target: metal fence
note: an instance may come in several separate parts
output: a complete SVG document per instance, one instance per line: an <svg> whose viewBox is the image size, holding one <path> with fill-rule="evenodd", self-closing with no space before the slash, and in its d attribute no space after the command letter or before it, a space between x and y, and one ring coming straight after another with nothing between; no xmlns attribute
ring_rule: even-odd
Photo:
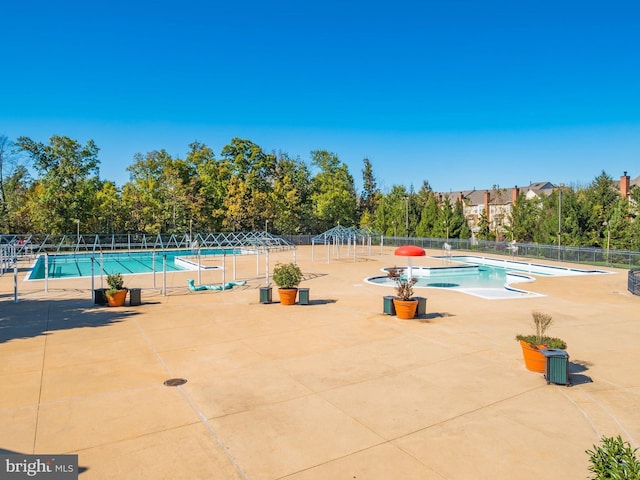
<svg viewBox="0 0 640 480"><path fill-rule="evenodd" d="M0 245L16 244L18 255L50 252L71 252L144 249L193 248L194 239L200 247L239 245L248 245L265 247L270 249L312 244L314 235L277 236L263 232L233 232L229 233L200 233L177 235L146 235L142 234L102 235L0 235ZM371 235L371 241L373 245L395 246L413 244L429 249L444 250L445 244L449 245L453 251L459 250L536 259L542 259L600 266L609 266L621 268L640 268L640 252L636 251L582 247L545 245L530 243L499 242L482 240L402 237Z"/></svg>
<svg viewBox="0 0 640 480"><path fill-rule="evenodd" d="M559 246L524 243L501 242L465 239L423 238L383 236L372 239L374 244L382 244L388 246L397 246L409 244L414 244L428 249L445 250L445 244L449 244L452 250L461 250L482 253L488 253L516 257L551 260L599 266L610 266L620 268L629 268L640 267L640 252L633 251L587 247ZM310 245L313 237L312 235L299 235L297 236L283 236L289 241L297 245Z"/></svg>
<svg viewBox="0 0 640 480"><path fill-rule="evenodd" d="M628 276L628 289L632 294L636 295L640 295L640 268L634 268L629 271Z"/></svg>

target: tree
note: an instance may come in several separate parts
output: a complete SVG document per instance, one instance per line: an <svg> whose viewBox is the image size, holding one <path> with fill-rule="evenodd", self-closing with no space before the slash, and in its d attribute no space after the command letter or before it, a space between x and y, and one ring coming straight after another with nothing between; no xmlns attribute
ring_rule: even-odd
<svg viewBox="0 0 640 480"><path fill-rule="evenodd" d="M316 150L311 152L311 164L320 170L311 180L311 203L316 223L317 231L324 231L339 224L351 226L356 224L356 196L353 178L349 173L347 166L340 161L336 154L323 150Z"/></svg>
<svg viewBox="0 0 640 480"><path fill-rule="evenodd" d="M28 194L32 181L27 169L20 161L15 152L11 152L12 144L5 136L0 136L0 232L15 233L28 233L31 228L31 219L27 207Z"/></svg>
<svg viewBox="0 0 640 480"><path fill-rule="evenodd" d="M480 215L478 224L478 228L477 237L481 240L495 240L495 235L490 229L487 213L484 210Z"/></svg>
<svg viewBox="0 0 640 480"><path fill-rule="evenodd" d="M270 215L266 218L272 224L276 233L285 234L297 234L310 231L311 226L310 222L309 195L309 171L306 165L298 159L292 159L285 153L280 153L277 157L274 185L270 203L271 207L266 213Z"/></svg>
<svg viewBox="0 0 640 480"><path fill-rule="evenodd" d="M193 222L192 227L201 231L221 231L224 217L223 203L227 193L227 187L232 173L228 162L216 161L213 150L207 146L198 142L194 142L189 145L190 149L187 155L187 161L195 168L195 176L190 179L191 193L191 218Z"/></svg>
<svg viewBox="0 0 640 480"><path fill-rule="evenodd" d="M439 207L435 194L427 181L424 181L416 197L416 207L419 214L419 220L416 226L416 235L419 237L434 237L434 228L438 219Z"/></svg>
<svg viewBox="0 0 640 480"><path fill-rule="evenodd" d="M105 233L118 233L124 231L124 224L123 219L126 218L126 213L122 207L122 194L113 181L104 181L101 188L96 194L97 211L99 212L97 219L99 223L95 231Z"/></svg>
<svg viewBox="0 0 640 480"><path fill-rule="evenodd" d="M450 238L456 238L467 239L471 237L471 233L468 226L467 221L464 215L464 207L462 201L458 199L455 203L453 207L453 214L451 220L451 225Z"/></svg>
<svg viewBox="0 0 640 480"><path fill-rule="evenodd" d="M99 171L98 148L92 140L88 140L85 146L80 145L77 141L63 136L51 136L48 145L34 141L27 137L19 137L16 143L20 151L26 152L34 162L34 166L41 176L36 180L37 188L37 195L30 195L31 212L38 211L43 212L33 226L41 231L56 233L66 233L75 231L76 221L84 225L87 220L93 217L92 200L95 196Z"/></svg>
<svg viewBox="0 0 640 480"><path fill-rule="evenodd" d="M178 232L187 230L189 222L189 203L184 183L190 174L183 161L179 159L175 160L164 150L149 152L144 156L138 152L134 157L135 163L126 169L130 172L130 181L124 186L122 197L127 210L131 213L127 219L127 230L132 232L155 233Z"/></svg>
<svg viewBox="0 0 640 480"><path fill-rule="evenodd" d="M362 171L363 189L360 199L359 206L360 214L362 215L366 213L371 216L375 211L380 194L375 177L373 173L373 168L368 158L363 159L364 166Z"/></svg>
<svg viewBox="0 0 640 480"><path fill-rule="evenodd" d="M611 218L615 205L620 197L616 186L612 178L603 170L600 175L594 179L592 183L585 191L585 205L587 209L587 215L586 228L587 234L584 244L602 247L606 235L605 228Z"/></svg>
<svg viewBox="0 0 640 480"><path fill-rule="evenodd" d="M535 199L527 199L525 195L520 193L513 204L509 217L508 225L505 228L511 240L518 242L532 242L538 227L540 208L539 201Z"/></svg>
<svg viewBox="0 0 640 480"><path fill-rule="evenodd" d="M232 219L223 219L223 225L231 226L235 229L253 229L260 228L268 218L269 206L268 202L273 188L274 178L276 167L276 158L274 154L267 154L256 144L248 140L234 138L229 145L225 146L221 152L225 165L229 170L233 179L233 191L229 183L229 192L236 196L236 201L243 201L240 205L241 209L233 208L235 212ZM225 196L224 203L227 209L233 200Z"/></svg>

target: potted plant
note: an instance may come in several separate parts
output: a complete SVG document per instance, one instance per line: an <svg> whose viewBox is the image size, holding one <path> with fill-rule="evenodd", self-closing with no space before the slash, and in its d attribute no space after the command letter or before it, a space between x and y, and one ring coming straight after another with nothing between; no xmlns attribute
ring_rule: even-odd
<svg viewBox="0 0 640 480"><path fill-rule="evenodd" d="M105 293L106 298L109 306L121 306L125 304L126 297L128 290L124 286L123 276L119 273L109 274L107 277L107 283L109 287Z"/></svg>
<svg viewBox="0 0 640 480"><path fill-rule="evenodd" d="M401 319L410 319L414 318L418 304L418 300L413 298L413 287L417 281L417 278L408 278L402 275L404 270L393 266L393 268L388 269L388 277L394 280L396 284L396 290L397 296L393 299L394 307L395 308L397 317Z"/></svg>
<svg viewBox="0 0 640 480"><path fill-rule="evenodd" d="M274 283L279 287L278 291L282 305L291 305L295 304L298 288L297 288L303 277L302 271L300 269L295 263L286 263L284 264L278 264L274 267L273 276Z"/></svg>
<svg viewBox="0 0 640 480"><path fill-rule="evenodd" d="M566 343L561 339L547 336L546 332L553 322L551 315L542 312L534 311L532 314L535 333L527 335L517 334L516 338L520 343L523 353L526 368L531 371L540 373L544 373L546 369L546 357L539 351L543 349L566 349Z"/></svg>
<svg viewBox="0 0 640 480"><path fill-rule="evenodd" d="M632 447L630 442L624 441L619 434L616 438L603 436L601 438L601 444L598 446L594 445L592 450L586 450L590 463L589 470L593 475L592 480L615 479L635 479L640 478L640 460L637 456L638 449Z"/></svg>

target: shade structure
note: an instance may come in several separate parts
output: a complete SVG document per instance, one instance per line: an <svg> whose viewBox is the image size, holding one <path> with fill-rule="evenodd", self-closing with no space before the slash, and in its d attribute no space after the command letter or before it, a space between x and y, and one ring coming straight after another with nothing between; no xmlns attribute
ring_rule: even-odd
<svg viewBox="0 0 640 480"><path fill-rule="evenodd" d="M413 245L406 245L397 247L394 253L396 256L404 256L408 257L408 278L411 279L412 277L412 269L411 258L418 256L425 256L426 254L425 250L419 246Z"/></svg>
<svg viewBox="0 0 640 480"><path fill-rule="evenodd" d="M397 248L394 253L397 256L405 256L409 257L418 256L426 256L425 250L421 247L414 245L405 245Z"/></svg>

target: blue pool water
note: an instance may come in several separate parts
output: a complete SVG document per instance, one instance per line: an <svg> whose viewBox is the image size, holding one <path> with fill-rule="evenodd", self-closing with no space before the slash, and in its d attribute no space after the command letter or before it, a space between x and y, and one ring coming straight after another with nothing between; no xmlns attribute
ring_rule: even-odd
<svg viewBox="0 0 640 480"><path fill-rule="evenodd" d="M486 266L470 266L468 267L434 268L412 267L412 274L417 280L415 287L452 288L456 287L467 288L503 288L507 281L508 274L506 269L498 267ZM394 282L386 276L381 276L373 277L366 279L372 283L384 285L394 285ZM525 277L521 277L520 281L529 280ZM401 276L406 277L406 272Z"/></svg>
<svg viewBox="0 0 640 480"><path fill-rule="evenodd" d="M437 257L451 265L439 267L411 267L412 277L417 278L416 288L448 288L484 298L499 299L528 297L541 295L524 291L513 286L515 284L534 281L534 277L528 274L547 276L566 276L609 273L601 270L584 270L508 260L471 256L456 256L452 257ZM369 283L386 286L395 286L395 282L386 275L372 277L365 279ZM403 277L407 274L405 266ZM385 273L388 269L382 269Z"/></svg>
<svg viewBox="0 0 640 480"><path fill-rule="evenodd" d="M150 273L163 270L164 255L166 255L166 272L187 270L175 262L177 257L192 256L191 250L166 250L161 252L144 251L134 252L94 254L90 253L84 254L70 254L48 255L48 278L52 279L81 277L92 276L92 262L93 264L93 274L98 275L102 274L107 275L115 273L130 274ZM45 279L45 257L41 254L35 263L27 279L31 280ZM230 249L204 249L200 251L201 256L208 256L233 255L242 253L240 249L228 248Z"/></svg>

